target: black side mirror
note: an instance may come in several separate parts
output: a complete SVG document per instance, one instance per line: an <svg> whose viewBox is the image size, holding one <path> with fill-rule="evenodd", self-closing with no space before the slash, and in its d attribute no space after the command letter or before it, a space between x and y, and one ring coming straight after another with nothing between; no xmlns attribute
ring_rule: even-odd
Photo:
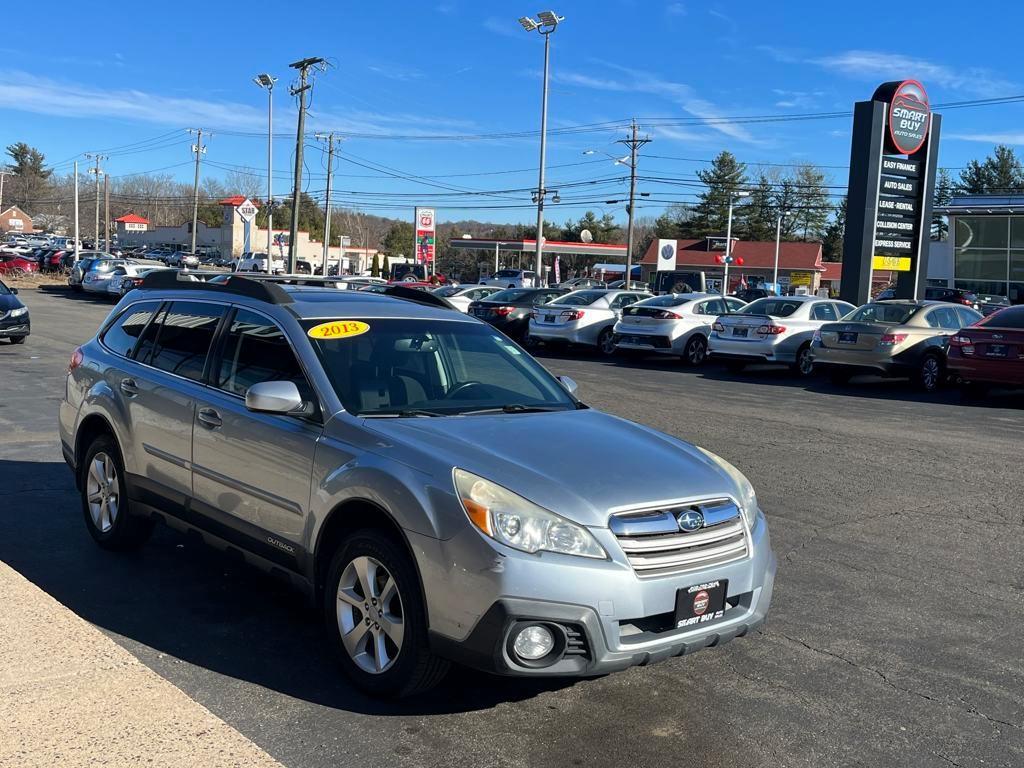
<svg viewBox="0 0 1024 768"><path fill-rule="evenodd" d="M19 289L17 288L11 288L9 289L11 293L11 294L16 295L19 293Z"/></svg>

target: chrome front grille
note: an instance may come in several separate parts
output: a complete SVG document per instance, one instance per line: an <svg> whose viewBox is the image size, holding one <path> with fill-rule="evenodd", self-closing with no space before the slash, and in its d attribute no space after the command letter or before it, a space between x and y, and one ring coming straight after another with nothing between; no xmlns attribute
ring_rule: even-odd
<svg viewBox="0 0 1024 768"><path fill-rule="evenodd" d="M731 500L718 499L671 507L621 513L612 517L609 526L638 576L653 577L712 567L746 558L749 554L748 534L739 507ZM699 513L703 525L691 531L682 530L679 519L693 512ZM695 516L691 514L687 517L691 522Z"/></svg>

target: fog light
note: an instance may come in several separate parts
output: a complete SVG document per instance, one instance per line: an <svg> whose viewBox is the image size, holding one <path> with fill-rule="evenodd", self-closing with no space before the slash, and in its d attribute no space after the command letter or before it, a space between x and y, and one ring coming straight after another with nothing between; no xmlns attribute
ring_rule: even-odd
<svg viewBox="0 0 1024 768"><path fill-rule="evenodd" d="M550 653L554 649L555 640L551 631L543 625L529 625L518 632L515 638L513 646L517 655L526 660L533 661L539 660Z"/></svg>

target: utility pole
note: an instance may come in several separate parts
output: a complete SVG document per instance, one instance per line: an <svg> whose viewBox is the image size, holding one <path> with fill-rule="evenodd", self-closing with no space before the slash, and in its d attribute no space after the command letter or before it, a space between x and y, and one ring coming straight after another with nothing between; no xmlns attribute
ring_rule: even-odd
<svg viewBox="0 0 1024 768"><path fill-rule="evenodd" d="M11 175L10 172L5 171L0 168L0 212L4 211L3 206L3 193L4 179L6 175Z"/></svg>
<svg viewBox="0 0 1024 768"><path fill-rule="evenodd" d="M328 262L330 238L332 189L332 180L335 134L332 132L328 134L316 133L315 137L319 140L326 140L328 145L328 156L326 190L326 210L323 249L323 259L322 274L325 278L328 274ZM341 257L339 257L339 276L342 269Z"/></svg>
<svg viewBox="0 0 1024 768"><path fill-rule="evenodd" d="M105 174L103 187L104 201L104 228L105 250L111 252L110 239L110 208L109 183L109 176Z"/></svg>
<svg viewBox="0 0 1024 768"><path fill-rule="evenodd" d="M311 57L291 63L288 67L299 70L299 84L290 88L291 95L298 97L298 119L295 158L294 183L292 201L291 221L289 233L289 257L288 270L289 274L294 274L296 266L296 246L298 230L303 154L305 114L308 104L306 93L311 87L308 81L308 76L310 68L326 63L324 59L319 57Z"/></svg>
<svg viewBox="0 0 1024 768"><path fill-rule="evenodd" d="M189 129L189 134L196 134L197 138L196 143L192 145L191 149L196 155L194 177L192 225L190 249L190 253L195 253L197 232L198 216L199 184L201 156L206 152L206 148L202 144L203 129Z"/></svg>
<svg viewBox="0 0 1024 768"><path fill-rule="evenodd" d="M99 154L86 153L86 157L95 161L95 166L88 171L95 176L95 209L94 232L95 238L94 249L99 249L100 220L100 176L102 172L100 169L100 162L109 157Z"/></svg>
<svg viewBox="0 0 1024 768"><path fill-rule="evenodd" d="M634 245L634 222L636 186L636 180L639 148L651 142L651 137L638 137L637 124L633 118L631 128L631 138L617 141L630 148L630 185L628 214L625 289L630 289L632 263L632 257Z"/></svg>
<svg viewBox="0 0 1024 768"><path fill-rule="evenodd" d="M79 259L80 242L79 221L79 185L78 162L77 159L74 163L74 262L77 263Z"/></svg>

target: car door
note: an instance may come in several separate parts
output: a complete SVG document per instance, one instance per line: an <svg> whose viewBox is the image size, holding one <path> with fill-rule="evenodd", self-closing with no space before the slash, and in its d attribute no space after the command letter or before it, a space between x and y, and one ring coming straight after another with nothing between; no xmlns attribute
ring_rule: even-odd
<svg viewBox="0 0 1024 768"><path fill-rule="evenodd" d="M187 510L192 488L191 474L193 415L197 398L204 389L202 382L210 348L226 307L217 303L192 301L174 301L165 304L145 329L133 353L135 364L121 372L111 384L124 396L131 424L132 449L142 500L157 506L171 505L170 512L181 513Z"/></svg>
<svg viewBox="0 0 1024 768"><path fill-rule="evenodd" d="M293 568L300 566L303 555L302 534L309 504L312 467L317 441L323 430L318 418L248 411L245 405L245 392L258 382L286 380L294 381L306 400L314 401L314 393L284 333L275 322L260 312L238 307L230 314L209 378L209 386L197 401L192 445L193 465L192 488L196 510L240 537L243 546L271 560Z"/></svg>

